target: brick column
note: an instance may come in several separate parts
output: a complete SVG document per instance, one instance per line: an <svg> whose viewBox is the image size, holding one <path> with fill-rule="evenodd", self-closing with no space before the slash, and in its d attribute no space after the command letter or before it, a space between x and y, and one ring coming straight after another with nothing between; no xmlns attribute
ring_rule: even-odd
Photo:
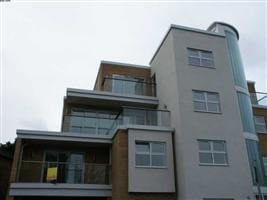
<svg viewBox="0 0 267 200"><path fill-rule="evenodd" d="M17 178L17 174L19 166L21 154L22 146L22 140L19 138L17 138L15 144L15 151L14 153L12 166L10 175L9 184L10 185L12 183L16 182ZM9 195L9 190L7 193L6 200L12 200L15 198L10 196Z"/></svg>
<svg viewBox="0 0 267 200"><path fill-rule="evenodd" d="M119 130L114 139L113 138L112 151L112 200L129 200L128 185L128 135L126 131L127 130Z"/></svg>

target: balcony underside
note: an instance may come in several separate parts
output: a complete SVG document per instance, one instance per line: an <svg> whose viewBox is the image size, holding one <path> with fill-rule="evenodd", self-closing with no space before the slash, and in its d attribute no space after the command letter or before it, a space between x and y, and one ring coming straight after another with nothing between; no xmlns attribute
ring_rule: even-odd
<svg viewBox="0 0 267 200"><path fill-rule="evenodd" d="M100 91L84 90L67 88L67 98L64 100L68 103L74 103L87 105L104 106L112 106L113 108L122 106L143 107L155 108L158 104L159 102L158 98L154 97L144 96L138 95L120 94L109 92Z"/></svg>
<svg viewBox="0 0 267 200"><path fill-rule="evenodd" d="M12 183L10 186L9 195L12 196L34 196L67 197L111 197L112 195L112 187L111 185L89 184L61 184L41 183Z"/></svg>

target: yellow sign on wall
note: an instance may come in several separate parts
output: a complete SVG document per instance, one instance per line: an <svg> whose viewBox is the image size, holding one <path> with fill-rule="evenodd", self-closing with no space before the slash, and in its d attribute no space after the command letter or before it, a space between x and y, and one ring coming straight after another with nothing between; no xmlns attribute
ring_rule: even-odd
<svg viewBox="0 0 267 200"><path fill-rule="evenodd" d="M52 181L57 180L57 167L50 167L52 168L48 168L47 173L47 181Z"/></svg>

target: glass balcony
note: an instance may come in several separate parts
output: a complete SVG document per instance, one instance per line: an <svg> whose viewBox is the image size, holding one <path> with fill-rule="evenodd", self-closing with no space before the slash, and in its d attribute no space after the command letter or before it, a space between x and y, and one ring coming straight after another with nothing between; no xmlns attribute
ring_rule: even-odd
<svg viewBox="0 0 267 200"><path fill-rule="evenodd" d="M155 91L156 87L155 83L149 82L144 81L144 79L138 78L132 78L120 76L118 74L118 77L114 78L115 77L110 78L108 77L104 78L103 83L103 90L106 91L116 93L133 95L152 96L156 96L156 92Z"/></svg>
<svg viewBox="0 0 267 200"><path fill-rule="evenodd" d="M54 162L30 161L22 161L19 172L18 181L16 182L35 183L47 183L52 182L47 180L48 168L56 168L57 174L57 179L53 182L58 183L81 184L111 184L111 165L107 164L83 163Z"/></svg>
<svg viewBox="0 0 267 200"><path fill-rule="evenodd" d="M98 117L82 116L68 115L64 116L64 123L65 131L99 135L107 135L111 134L114 129L119 125L136 125L153 126L170 127L170 112L166 110L161 110L143 109L123 107L123 109L115 117L111 118L102 118Z"/></svg>
<svg viewBox="0 0 267 200"><path fill-rule="evenodd" d="M254 105L258 105L267 106L267 93L257 92L255 93L250 93L251 103Z"/></svg>

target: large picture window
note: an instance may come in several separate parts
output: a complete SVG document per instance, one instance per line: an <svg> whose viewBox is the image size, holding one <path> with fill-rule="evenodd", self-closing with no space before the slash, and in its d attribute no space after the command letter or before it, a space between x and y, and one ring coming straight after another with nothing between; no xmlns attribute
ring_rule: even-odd
<svg viewBox="0 0 267 200"><path fill-rule="evenodd" d="M135 159L136 163L135 163L137 167L166 167L166 143L164 142L145 142L137 141L135 145Z"/></svg>

